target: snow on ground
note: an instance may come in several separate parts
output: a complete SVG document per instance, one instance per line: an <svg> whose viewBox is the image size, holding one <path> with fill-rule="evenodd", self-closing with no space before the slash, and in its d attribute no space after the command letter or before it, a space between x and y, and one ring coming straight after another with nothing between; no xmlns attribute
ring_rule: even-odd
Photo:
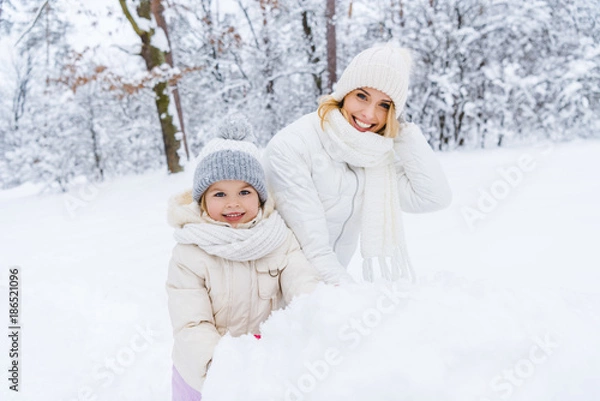
<svg viewBox="0 0 600 401"><path fill-rule="evenodd" d="M381 283L332 288L323 285L313 294L296 299L286 310L276 312L263 326L263 339L225 337L217 349L204 392L205 400L330 400L345 399L410 400L600 400L600 391L595 382L600 372L600 262L596 248L600 226L599 141L580 141L559 145L439 154L454 191L454 203L442 212L404 216L409 248L420 284L391 287ZM0 192L0 255L0 298L5 300L0 309L8 322L8 296L9 268L19 267L20 329L19 394L8 390L10 337L1 335L2 400L169 400L172 343L164 282L173 241L164 217L167 198L192 182L190 172L169 177L161 171L121 178L97 185L84 185L66 195L36 195L37 187L27 186ZM360 261L356 254L349 270L360 278Z"/></svg>

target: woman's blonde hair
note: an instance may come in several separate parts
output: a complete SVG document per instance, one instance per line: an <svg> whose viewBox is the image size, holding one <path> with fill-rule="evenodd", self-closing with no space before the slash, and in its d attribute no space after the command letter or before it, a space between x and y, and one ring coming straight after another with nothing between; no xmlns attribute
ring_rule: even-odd
<svg viewBox="0 0 600 401"><path fill-rule="evenodd" d="M342 108L343 104L343 98L341 102L339 102L330 95L322 97L319 101L319 106L317 111L320 121L321 128L324 129L324 124L327 119L327 116L332 110L339 109L346 119L347 117L345 112ZM399 129L399 123L395 116L396 115L394 103L391 101L387 114L386 123L382 130L378 134L388 138L394 138L397 136Z"/></svg>

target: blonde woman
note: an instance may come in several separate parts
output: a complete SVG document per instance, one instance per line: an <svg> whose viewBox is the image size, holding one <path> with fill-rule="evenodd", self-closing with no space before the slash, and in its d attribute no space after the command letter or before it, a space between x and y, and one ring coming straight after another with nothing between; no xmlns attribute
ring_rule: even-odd
<svg viewBox="0 0 600 401"><path fill-rule="evenodd" d="M263 156L263 162L268 183L277 203L279 212L298 239L307 257L320 273L326 282L336 284L353 281L346 269L360 241L364 277L369 281L374 279L374 266L379 265L383 277L390 280L414 279L407 253L401 216L403 212L429 212L444 208L451 203L451 191L441 167L418 127L413 124L398 121L406 102L411 64L410 50L390 45L371 47L357 55L346 68L331 95L324 98L316 112L304 116L278 132L269 143Z"/></svg>

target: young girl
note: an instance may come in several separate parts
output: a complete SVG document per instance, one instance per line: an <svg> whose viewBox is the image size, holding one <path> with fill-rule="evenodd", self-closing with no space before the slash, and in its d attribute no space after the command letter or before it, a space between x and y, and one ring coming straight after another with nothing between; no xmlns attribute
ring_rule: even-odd
<svg viewBox="0 0 600 401"><path fill-rule="evenodd" d="M221 130L221 138L212 139L202 150L195 172L192 190L175 196L169 201L168 220L175 229L176 244L169 266L167 285L169 311L174 331L172 400L201 400L200 392L212 359L213 351L221 337L228 332L234 337L249 333L259 336L259 326L273 311L291 300L295 295L312 291L320 279L318 274L308 262L293 235L277 212L266 190L264 172L258 160L258 149L246 139L252 128L243 121L237 119Z"/></svg>
<svg viewBox="0 0 600 401"><path fill-rule="evenodd" d="M444 174L432 150L416 125L399 121L407 96L411 57L408 49L388 45L372 47L358 54L344 71L332 94L322 101L317 112L305 115L276 134L267 146L264 158L266 175L281 214L295 234L308 258L328 283L338 283L353 280L345 270L356 249L359 236L365 279L373 280L373 262L378 261L384 278L395 280L401 277L414 279L407 255L401 216L403 212L427 212L442 209L450 204L451 193Z"/></svg>

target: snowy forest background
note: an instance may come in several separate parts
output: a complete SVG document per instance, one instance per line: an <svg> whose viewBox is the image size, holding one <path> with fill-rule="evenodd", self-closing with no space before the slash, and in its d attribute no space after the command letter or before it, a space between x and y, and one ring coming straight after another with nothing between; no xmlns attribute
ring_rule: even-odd
<svg viewBox="0 0 600 401"><path fill-rule="evenodd" d="M405 117L419 124L435 150L508 146L545 140L561 141L600 135L600 0L285 0L102 0L91 2L83 0L0 0L0 190L28 182L45 184L46 191L66 191L78 181L97 182L111 177L163 168L175 173L189 156L193 157L227 114L240 113L248 116L262 145L280 128L317 107L317 99L331 90L332 84L355 54L374 43L392 41L412 49L416 59Z"/></svg>

